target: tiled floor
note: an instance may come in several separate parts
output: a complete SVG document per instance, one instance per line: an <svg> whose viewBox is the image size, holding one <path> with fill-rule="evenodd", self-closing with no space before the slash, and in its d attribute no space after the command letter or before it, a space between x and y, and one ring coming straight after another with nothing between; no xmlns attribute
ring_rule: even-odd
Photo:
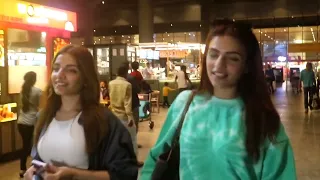
<svg viewBox="0 0 320 180"><path fill-rule="evenodd" d="M281 118L289 136L294 150L296 161L297 173L300 180L320 180L320 111L314 111L307 114L304 113L302 95L293 95L290 91L286 92L285 90L279 89L274 96L274 102L281 116ZM148 126L148 122L144 122L140 123L140 131L138 135L138 141L144 147L139 150L139 160L145 160L149 150L152 147L156 140L166 115L166 109L161 109L161 113L153 115L153 119L155 122L155 126L154 130L150 130ZM15 161L4 164L0 164L0 180L18 180L18 161Z"/></svg>

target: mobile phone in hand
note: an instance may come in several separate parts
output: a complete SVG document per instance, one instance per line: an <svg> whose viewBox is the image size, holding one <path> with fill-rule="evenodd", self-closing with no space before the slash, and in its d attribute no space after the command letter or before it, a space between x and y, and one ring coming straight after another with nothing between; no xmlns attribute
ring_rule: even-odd
<svg viewBox="0 0 320 180"><path fill-rule="evenodd" d="M45 170L46 163L36 160L34 160L31 162L32 164L36 170L35 174L37 175L41 175Z"/></svg>

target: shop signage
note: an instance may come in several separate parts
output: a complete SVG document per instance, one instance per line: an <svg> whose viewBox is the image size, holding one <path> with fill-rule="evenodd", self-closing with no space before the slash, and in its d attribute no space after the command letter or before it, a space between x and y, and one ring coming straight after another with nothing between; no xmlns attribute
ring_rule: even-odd
<svg viewBox="0 0 320 180"><path fill-rule="evenodd" d="M168 58L166 57L173 58L184 58L188 55L188 51L184 50L162 50L164 51L160 51L160 58Z"/></svg>
<svg viewBox="0 0 320 180"><path fill-rule="evenodd" d="M37 4L21 1L13 0L7 1L9 0L0 0L0 21L5 22L11 22L23 24L30 24L38 26L48 27L70 31L77 31L77 17L76 13L59 9L44 6Z"/></svg>
<svg viewBox="0 0 320 180"><path fill-rule="evenodd" d="M320 43L307 43L303 44L289 44L288 47L288 52L292 53L295 52L320 52Z"/></svg>

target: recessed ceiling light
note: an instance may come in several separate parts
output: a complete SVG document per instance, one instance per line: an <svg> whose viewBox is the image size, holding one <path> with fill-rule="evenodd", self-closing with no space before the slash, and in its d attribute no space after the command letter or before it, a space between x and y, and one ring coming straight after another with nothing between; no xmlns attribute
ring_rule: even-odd
<svg viewBox="0 0 320 180"><path fill-rule="evenodd" d="M103 2L102 0L102 4L105 4L104 0Z"/></svg>

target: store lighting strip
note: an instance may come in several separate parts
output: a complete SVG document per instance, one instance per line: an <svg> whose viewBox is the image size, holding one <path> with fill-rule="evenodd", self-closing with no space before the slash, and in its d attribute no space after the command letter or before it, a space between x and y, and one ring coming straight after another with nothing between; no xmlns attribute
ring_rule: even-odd
<svg viewBox="0 0 320 180"><path fill-rule="evenodd" d="M314 34L313 28L311 28L312 35L315 43L316 40Z"/></svg>

